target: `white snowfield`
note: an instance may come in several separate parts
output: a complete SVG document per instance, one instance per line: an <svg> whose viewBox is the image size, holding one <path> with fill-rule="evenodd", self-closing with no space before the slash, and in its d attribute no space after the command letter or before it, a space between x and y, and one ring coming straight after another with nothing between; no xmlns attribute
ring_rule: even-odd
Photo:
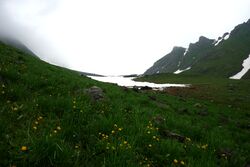
<svg viewBox="0 0 250 167"><path fill-rule="evenodd" d="M118 86L132 87L134 86L143 87L147 86L157 90L159 90L163 89L167 87L186 87L190 85L184 84L158 84L146 82L138 82L133 80L134 78L135 77L130 77L112 76L103 77L91 76L87 76L95 80L103 82L114 83L120 85Z"/></svg>
<svg viewBox="0 0 250 167"><path fill-rule="evenodd" d="M250 68L250 55L249 53L249 57L243 61L243 65L242 63L243 68L240 72L229 78L232 79L240 79L247 73Z"/></svg>
<svg viewBox="0 0 250 167"><path fill-rule="evenodd" d="M191 67L189 67L183 70L178 69L178 70L173 73L175 74L179 74L183 72L191 69Z"/></svg>
<svg viewBox="0 0 250 167"><path fill-rule="evenodd" d="M221 39L214 42L214 46L216 46L220 43L222 42L220 41L227 40L230 36L230 34L228 34L223 38L221 38Z"/></svg>

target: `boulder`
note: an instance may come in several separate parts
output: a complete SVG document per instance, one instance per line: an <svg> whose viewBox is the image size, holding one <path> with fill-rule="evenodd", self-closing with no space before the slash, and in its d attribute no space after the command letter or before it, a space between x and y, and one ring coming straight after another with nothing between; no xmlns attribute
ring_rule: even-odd
<svg viewBox="0 0 250 167"><path fill-rule="evenodd" d="M91 96L94 101L98 101L104 98L104 93L102 89L96 86L93 86L85 91Z"/></svg>
<svg viewBox="0 0 250 167"><path fill-rule="evenodd" d="M182 143L184 143L186 138L186 137L176 133L172 132L168 130L161 130L160 133L162 137L173 139L177 140Z"/></svg>

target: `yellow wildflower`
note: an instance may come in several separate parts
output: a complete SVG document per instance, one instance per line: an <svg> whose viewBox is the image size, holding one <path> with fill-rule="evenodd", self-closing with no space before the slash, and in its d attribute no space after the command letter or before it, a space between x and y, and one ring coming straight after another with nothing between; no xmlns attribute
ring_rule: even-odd
<svg viewBox="0 0 250 167"><path fill-rule="evenodd" d="M61 129L60 125L59 127L58 125L56 129L60 131Z"/></svg>
<svg viewBox="0 0 250 167"><path fill-rule="evenodd" d="M122 131L122 128L118 128L119 131Z"/></svg>
<svg viewBox="0 0 250 167"><path fill-rule="evenodd" d="M180 161L181 166L182 165L185 165L184 161Z"/></svg>
<svg viewBox="0 0 250 167"><path fill-rule="evenodd" d="M110 132L113 134L116 132L113 130Z"/></svg>
<svg viewBox="0 0 250 167"><path fill-rule="evenodd" d="M37 130L37 127L35 126L32 127L34 128L32 129Z"/></svg>
<svg viewBox="0 0 250 167"><path fill-rule="evenodd" d="M152 146L152 144L150 144L147 146L151 148Z"/></svg>
<svg viewBox="0 0 250 167"><path fill-rule="evenodd" d="M123 142L125 145L129 143L126 141Z"/></svg>
<svg viewBox="0 0 250 167"><path fill-rule="evenodd" d="M52 131L55 133L57 133L57 130Z"/></svg>
<svg viewBox="0 0 250 167"><path fill-rule="evenodd" d="M22 146L21 149L21 151L27 151L28 150L27 146Z"/></svg>
<svg viewBox="0 0 250 167"><path fill-rule="evenodd" d="M37 125L40 123L37 121L33 122Z"/></svg>
<svg viewBox="0 0 250 167"><path fill-rule="evenodd" d="M173 161L174 164L177 164L178 162L177 158L176 160L175 158Z"/></svg>
<svg viewBox="0 0 250 167"><path fill-rule="evenodd" d="M191 139L188 137L185 138L187 142L191 142Z"/></svg>

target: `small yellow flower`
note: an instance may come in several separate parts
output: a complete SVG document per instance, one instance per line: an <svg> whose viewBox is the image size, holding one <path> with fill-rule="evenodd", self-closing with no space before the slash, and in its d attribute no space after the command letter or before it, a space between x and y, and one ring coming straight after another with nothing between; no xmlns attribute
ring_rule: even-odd
<svg viewBox="0 0 250 167"><path fill-rule="evenodd" d="M34 128L32 129L37 130L37 127L35 126L32 127Z"/></svg>
<svg viewBox="0 0 250 167"><path fill-rule="evenodd" d="M122 128L118 128L119 131L122 131Z"/></svg>
<svg viewBox="0 0 250 167"><path fill-rule="evenodd" d="M159 129L160 128L156 128L157 132Z"/></svg>
<svg viewBox="0 0 250 167"><path fill-rule="evenodd" d="M57 132L57 130L52 131L56 134Z"/></svg>
<svg viewBox="0 0 250 167"><path fill-rule="evenodd" d="M79 149L79 146L77 145L75 145L75 149Z"/></svg>
<svg viewBox="0 0 250 167"><path fill-rule="evenodd" d="M33 122L37 125L40 123L37 121Z"/></svg>
<svg viewBox="0 0 250 167"><path fill-rule="evenodd" d="M60 125L59 127L58 125L56 129L60 131L61 129Z"/></svg>
<svg viewBox="0 0 250 167"><path fill-rule="evenodd" d="M110 132L113 134L116 132L113 130Z"/></svg>
<svg viewBox="0 0 250 167"><path fill-rule="evenodd" d="M42 115L41 117L40 115L37 119L38 121L43 119ZM38 104L37 103L37 105L38 105Z"/></svg>
<svg viewBox="0 0 250 167"><path fill-rule="evenodd" d="M185 165L184 161L180 161L181 166L182 165Z"/></svg>
<svg viewBox="0 0 250 167"><path fill-rule="evenodd" d="M186 141L189 142L191 142L191 139L188 137L186 137Z"/></svg>
<svg viewBox="0 0 250 167"><path fill-rule="evenodd" d="M109 150L109 147L106 147L107 150Z"/></svg>
<svg viewBox="0 0 250 167"><path fill-rule="evenodd" d="M114 127L117 127L117 124L114 124Z"/></svg>
<svg viewBox="0 0 250 167"><path fill-rule="evenodd" d="M177 164L178 162L177 158L176 160L175 158L173 161L174 164Z"/></svg>
<svg viewBox="0 0 250 167"><path fill-rule="evenodd" d="M156 136L153 136L153 139L156 139Z"/></svg>
<svg viewBox="0 0 250 167"><path fill-rule="evenodd" d="M123 142L125 145L129 143L126 141Z"/></svg>
<svg viewBox="0 0 250 167"><path fill-rule="evenodd" d="M206 145L202 145L201 148L203 149L207 149L208 145L209 144L204 144Z"/></svg>
<svg viewBox="0 0 250 167"><path fill-rule="evenodd" d="M151 148L152 146L152 144L149 144L148 147Z"/></svg>
<svg viewBox="0 0 250 167"><path fill-rule="evenodd" d="M21 151L27 151L28 150L27 146L22 146L21 149Z"/></svg>
<svg viewBox="0 0 250 167"><path fill-rule="evenodd" d="M152 132L148 131L146 132L149 134Z"/></svg>

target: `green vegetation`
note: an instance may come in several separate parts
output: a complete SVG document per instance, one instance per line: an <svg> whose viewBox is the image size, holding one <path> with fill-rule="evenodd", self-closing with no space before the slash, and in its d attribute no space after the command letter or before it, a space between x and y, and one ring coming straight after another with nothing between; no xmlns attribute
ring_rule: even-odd
<svg viewBox="0 0 250 167"><path fill-rule="evenodd" d="M183 70L189 67L193 67L191 69L183 72L182 74L193 75L203 75L221 77L228 78L236 74L241 71L243 61L248 57L250 53L250 49L249 45L250 41L250 19L249 21L235 27L233 31L231 31L228 39L224 40L224 37L218 45L215 45L214 40L213 40L200 36L199 41L193 44L191 43L188 48L188 52L184 53L183 48L177 47L178 50L174 52L174 50L159 60L143 74L150 75L160 73L173 73L179 69ZM249 74L246 74L243 78L249 78ZM224 36L228 33L226 33L222 36Z"/></svg>
<svg viewBox="0 0 250 167"><path fill-rule="evenodd" d="M249 127L249 104L242 102L247 106L241 107L216 102L209 99L201 99L189 96L174 96L165 92L145 91L136 91L111 84L98 82L79 75L79 73L48 64L36 58L25 54L17 50L0 43L0 107L0 166L106 166L196 166L200 167L223 166L242 166L249 162L250 158ZM86 90L95 85L104 91L104 98L95 101ZM244 97L249 100L249 93L243 91L237 87L231 90L236 94L248 95ZM245 87L241 89L250 90L245 85L249 81L238 82L234 83Z"/></svg>

